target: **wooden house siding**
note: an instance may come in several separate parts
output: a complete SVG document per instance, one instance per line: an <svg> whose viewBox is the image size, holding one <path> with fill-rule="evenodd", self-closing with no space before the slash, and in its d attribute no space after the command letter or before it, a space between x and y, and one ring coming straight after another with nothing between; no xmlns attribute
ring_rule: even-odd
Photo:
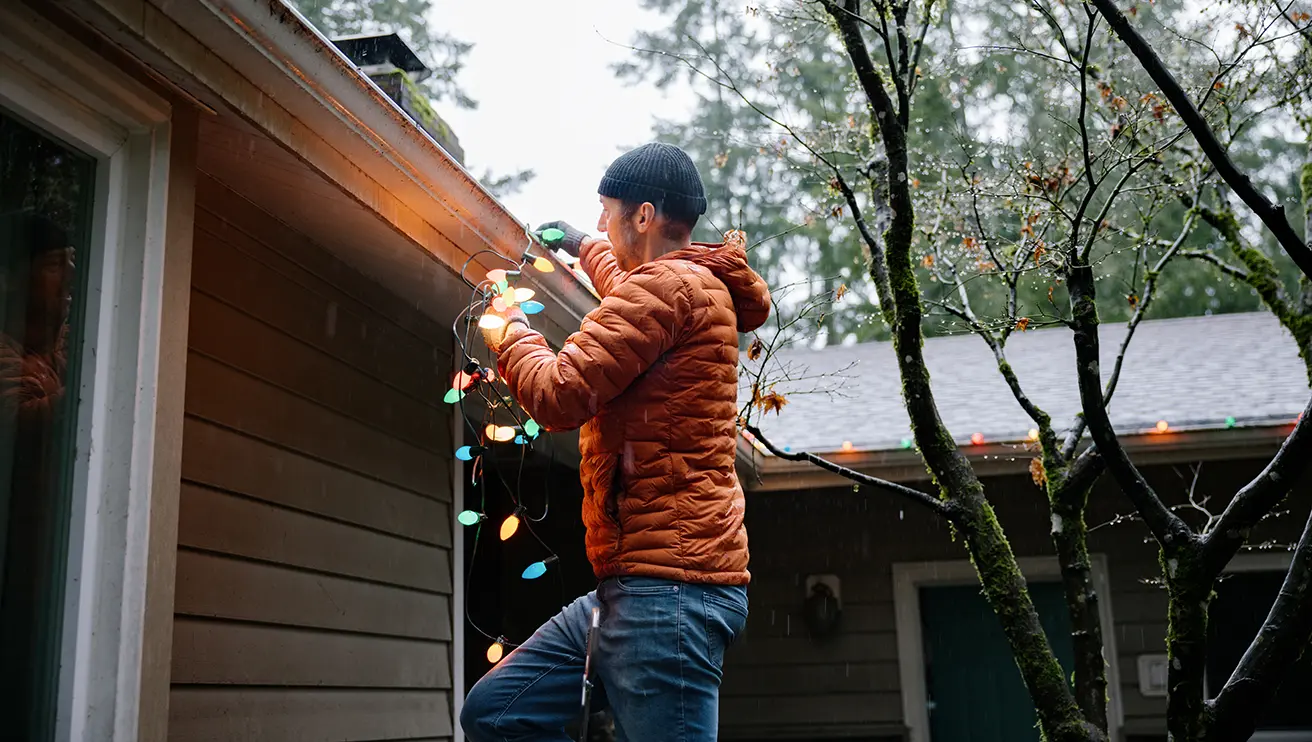
<svg viewBox="0 0 1312 742"><path fill-rule="evenodd" d="M728 652L722 689L721 736L727 739L901 739L904 729L892 571L894 563L966 560L965 550L942 521L891 495L849 488L748 494L747 524L752 552L749 623L743 639ZM1124 734L1165 734L1165 699L1142 696L1137 679L1138 655L1165 652L1166 600L1163 590L1146 582L1160 575L1156 551L1141 524L1132 522L1095 529L1090 538L1090 551L1105 556L1110 587ZM1050 515L1042 494L1025 476L993 478L985 484L1017 556L1052 556ZM806 575L835 574L841 579L842 619L836 635L822 639L811 638L800 616ZM1260 470L1265 461L1211 462L1204 465L1199 494L1214 497L1230 493ZM1132 508L1107 477L1091 497L1090 528ZM1189 483L1190 471L1185 465L1149 468L1145 474L1161 492L1178 499ZM1300 513L1278 521L1272 533L1294 541L1304 515Z"/></svg>
<svg viewBox="0 0 1312 742"><path fill-rule="evenodd" d="M451 416L437 394L450 369L449 329L436 325L225 186L203 175L198 181L170 708L170 739L188 742L314 740L450 739L452 734Z"/></svg>

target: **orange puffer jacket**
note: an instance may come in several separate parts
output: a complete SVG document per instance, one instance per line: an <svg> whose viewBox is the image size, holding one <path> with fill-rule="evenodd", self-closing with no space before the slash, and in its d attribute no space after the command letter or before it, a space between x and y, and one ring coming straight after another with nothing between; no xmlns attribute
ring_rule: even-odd
<svg viewBox="0 0 1312 742"><path fill-rule="evenodd" d="M748 266L742 233L732 232L723 245L694 244L625 273L617 267L608 242L587 240L580 250L582 265L603 299L555 355L540 333L512 323L499 349L499 369L520 405L549 432L579 428L587 553L597 576L640 575L690 582L741 585L749 583L747 535L743 523L745 499L735 471L739 334L762 326L770 311L770 295L762 278Z"/></svg>

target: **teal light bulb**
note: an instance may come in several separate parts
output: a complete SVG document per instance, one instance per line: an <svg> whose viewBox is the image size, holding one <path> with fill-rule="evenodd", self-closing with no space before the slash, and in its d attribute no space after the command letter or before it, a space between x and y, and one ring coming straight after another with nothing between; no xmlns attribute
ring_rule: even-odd
<svg viewBox="0 0 1312 742"><path fill-rule="evenodd" d="M484 452L484 448L480 446L462 446L456 451L456 456L459 460L466 461L470 461L476 456Z"/></svg>
<svg viewBox="0 0 1312 742"><path fill-rule="evenodd" d="M523 428L525 435L531 438L536 438L541 430L540 425L530 418L524 423Z"/></svg>
<svg viewBox="0 0 1312 742"><path fill-rule="evenodd" d="M472 526L478 524L483 518L483 514L470 510L465 510L458 514L457 519L459 523L465 526Z"/></svg>
<svg viewBox="0 0 1312 742"><path fill-rule="evenodd" d="M535 300L529 300L520 304L521 310L527 315L533 315L541 312L546 308L542 303Z"/></svg>
<svg viewBox="0 0 1312 742"><path fill-rule="evenodd" d="M542 231L541 235L540 235L544 243L550 244L558 242L564 239L565 235L564 231L557 228L549 228Z"/></svg>
<svg viewBox="0 0 1312 742"><path fill-rule="evenodd" d="M454 388L447 391L444 397L444 402L451 404L457 403L463 399L465 395L465 392L459 389Z"/></svg>
<svg viewBox="0 0 1312 742"><path fill-rule="evenodd" d="M546 571L546 565L540 561L530 565L523 571L522 575L523 579L535 579L541 577Z"/></svg>

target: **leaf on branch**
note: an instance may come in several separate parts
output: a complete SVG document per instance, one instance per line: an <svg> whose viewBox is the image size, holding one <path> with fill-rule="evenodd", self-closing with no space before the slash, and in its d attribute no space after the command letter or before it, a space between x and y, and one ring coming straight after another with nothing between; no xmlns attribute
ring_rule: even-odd
<svg viewBox="0 0 1312 742"><path fill-rule="evenodd" d="M1053 297L1055 286L1050 286L1047 293L1049 302L1053 302Z"/></svg>
<svg viewBox="0 0 1312 742"><path fill-rule="evenodd" d="M920 185L920 180L915 178L914 177L911 181L911 187L914 188L918 188Z"/></svg>
<svg viewBox="0 0 1312 742"><path fill-rule="evenodd" d="M842 217L845 209L845 206L841 204L834 206L831 210L831 215L836 218Z"/></svg>
<svg viewBox="0 0 1312 742"><path fill-rule="evenodd" d="M1240 38L1247 38L1251 35L1248 29L1244 25L1240 23L1235 23L1235 29L1239 34Z"/></svg>
<svg viewBox="0 0 1312 742"><path fill-rule="evenodd" d="M716 155L714 159L715 168L723 168L727 164L729 157L728 152L723 152Z"/></svg>
<svg viewBox="0 0 1312 742"><path fill-rule="evenodd" d="M1041 488L1045 488L1048 480L1045 467L1041 458L1037 457L1031 460L1029 467L1032 479L1035 485Z"/></svg>
<svg viewBox="0 0 1312 742"><path fill-rule="evenodd" d="M989 272L997 266L992 261L981 259L976 262L977 268L981 273Z"/></svg>
<svg viewBox="0 0 1312 742"><path fill-rule="evenodd" d="M1137 308L1139 303L1139 297L1135 294L1129 294L1126 298L1128 303L1131 308Z"/></svg>
<svg viewBox="0 0 1312 742"><path fill-rule="evenodd" d="M1127 11L1131 17L1137 17L1139 9L1137 4L1130 7Z"/></svg>
<svg viewBox="0 0 1312 742"><path fill-rule="evenodd" d="M1038 265L1046 252L1045 246L1042 240L1039 240L1035 245L1033 254L1036 265Z"/></svg>
<svg viewBox="0 0 1312 742"><path fill-rule="evenodd" d="M841 300L845 295L848 290L846 284L841 284L836 290L834 300L837 301Z"/></svg>
<svg viewBox="0 0 1312 742"><path fill-rule="evenodd" d="M749 360L755 361L759 359L764 351L764 345L759 337L758 338L754 338L748 349L748 356Z"/></svg>
<svg viewBox="0 0 1312 742"><path fill-rule="evenodd" d="M1305 12L1298 11L1291 14L1291 18L1297 23L1306 22L1304 21L1312 20L1312 14Z"/></svg>
<svg viewBox="0 0 1312 742"><path fill-rule="evenodd" d="M847 119L847 125L849 129L854 129L856 126L856 119L854 115L849 115Z"/></svg>
<svg viewBox="0 0 1312 742"><path fill-rule="evenodd" d="M1215 90L1221 90L1225 88L1225 84L1223 81L1219 80L1214 83L1213 88Z"/></svg>
<svg viewBox="0 0 1312 742"><path fill-rule="evenodd" d="M776 392L772 388L764 394L758 394L754 391L753 405L764 412L773 412L778 414L788 401L783 395Z"/></svg>
<svg viewBox="0 0 1312 742"><path fill-rule="evenodd" d="M1015 324L1015 328L1017 331L1024 332L1027 330L1031 320L1027 317L1018 318Z"/></svg>
<svg viewBox="0 0 1312 742"><path fill-rule="evenodd" d="M976 238L972 236L968 236L963 239L962 246L969 251L975 251L979 249L978 242Z"/></svg>
<svg viewBox="0 0 1312 742"><path fill-rule="evenodd" d="M1119 111L1125 109L1128 103L1124 97L1116 96L1111 100L1110 104L1113 109Z"/></svg>
<svg viewBox="0 0 1312 742"><path fill-rule="evenodd" d="M1163 121L1167 111L1167 107L1161 104L1153 105L1152 112L1154 118L1158 121Z"/></svg>
<svg viewBox="0 0 1312 742"><path fill-rule="evenodd" d="M926 254L922 259L922 265L927 268L931 268L934 264L935 260L933 254Z"/></svg>

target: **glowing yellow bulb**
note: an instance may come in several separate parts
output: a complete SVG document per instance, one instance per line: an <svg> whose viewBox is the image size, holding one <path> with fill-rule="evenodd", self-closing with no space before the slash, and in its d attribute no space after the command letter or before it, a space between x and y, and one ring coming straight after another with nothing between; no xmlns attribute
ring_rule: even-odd
<svg viewBox="0 0 1312 742"><path fill-rule="evenodd" d="M508 286L505 290L503 290L498 298L508 307L513 306L517 300L517 292L518 290Z"/></svg>
<svg viewBox="0 0 1312 742"><path fill-rule="evenodd" d="M489 663L494 664L498 663L502 659L504 652L504 645L498 640L488 648L486 655Z"/></svg>
<svg viewBox="0 0 1312 742"><path fill-rule="evenodd" d="M483 329L497 329L503 327L506 323L505 319L494 314L484 314L479 318L478 326Z"/></svg>
<svg viewBox="0 0 1312 742"><path fill-rule="evenodd" d="M554 272L555 268L552 262L547 257L537 257L533 263L533 267L540 272L547 273Z"/></svg>
<svg viewBox="0 0 1312 742"><path fill-rule="evenodd" d="M1166 433L1169 429L1169 425L1166 420L1162 420L1157 422L1156 427L1157 433Z"/></svg>
<svg viewBox="0 0 1312 742"><path fill-rule="evenodd" d="M499 426L495 424L488 424L485 428L485 434L487 439L499 442L507 442L514 439L516 432L515 428L507 426Z"/></svg>
<svg viewBox="0 0 1312 742"><path fill-rule="evenodd" d="M512 537L517 531L520 524L520 519L516 514L512 514L503 521L500 530L500 539L504 541Z"/></svg>
<svg viewBox="0 0 1312 742"><path fill-rule="evenodd" d="M516 288L514 291L514 301L518 303L523 303L533 298L535 294L534 290L526 288Z"/></svg>
<svg viewBox="0 0 1312 742"><path fill-rule="evenodd" d="M1039 440L1040 433L1038 429L1030 429L1028 433L1028 441L1035 441Z"/></svg>

